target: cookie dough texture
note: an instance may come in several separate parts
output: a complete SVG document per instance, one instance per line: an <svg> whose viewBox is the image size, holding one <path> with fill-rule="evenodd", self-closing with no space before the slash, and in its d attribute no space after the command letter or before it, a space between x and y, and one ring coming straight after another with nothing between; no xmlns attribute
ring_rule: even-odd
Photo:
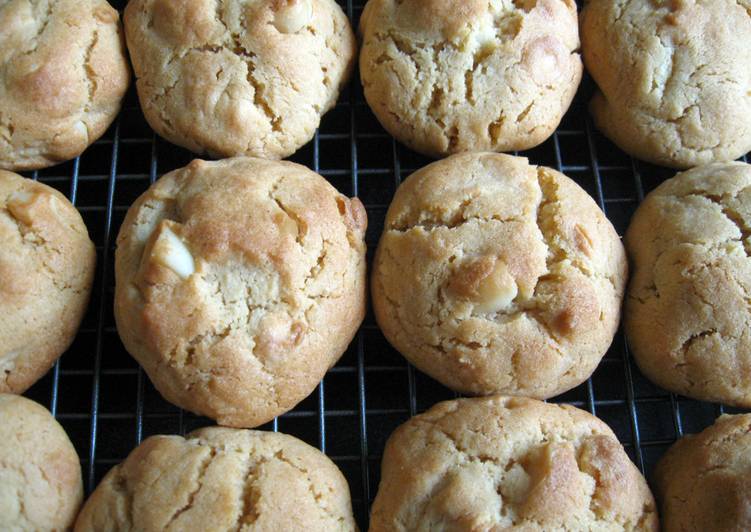
<svg viewBox="0 0 751 532"><path fill-rule="evenodd" d="M355 531L348 485L337 466L315 448L284 434L214 427L198 430L184 438L179 436L155 436L146 440L121 464L112 469L87 501L76 523L75 532L107 530L118 532L137 530L146 532L192 530L233 531Z"/></svg>
<svg viewBox="0 0 751 532"><path fill-rule="evenodd" d="M61 193L43 184L0 170L0 392L22 393L48 371L55 361L71 344L88 305L96 262L96 252L80 214Z"/></svg>
<svg viewBox="0 0 751 532"><path fill-rule="evenodd" d="M6 0L0 4L0 168L11 170L25 170L43 168L76 157L104 133L116 116L129 83L129 71L118 12L106 0Z"/></svg>
<svg viewBox="0 0 751 532"><path fill-rule="evenodd" d="M359 25L363 40L360 58L360 71L366 99L384 128L411 148L428 155L437 157L464 151L507 151L528 149L541 143L552 134L572 101L582 76L576 5L573 0L486 1L470 0L459 2L448 0L368 0Z"/></svg>
<svg viewBox="0 0 751 532"><path fill-rule="evenodd" d="M588 194L567 177L551 169L529 165L527 159L498 154L460 154L425 167L408 178L398 190L386 217L385 228L376 254L371 287L376 318L387 339L415 366L449 387L467 394L483 395L498 393L547 398L575 387L591 375L611 343L617 328L627 269L624 249L612 225Z"/></svg>
<svg viewBox="0 0 751 532"><path fill-rule="evenodd" d="M748 254L751 247L751 166L741 163L715 163L679 174L661 185L648 196L635 214L626 235L626 242L634 270L625 305L625 327L636 361L646 376L662 387L677 393L704 400L751 407L751 311L748 306L751 289L751 260Z"/></svg>
<svg viewBox="0 0 751 532"><path fill-rule="evenodd" d="M462 399L440 403L421 415L416 416L398 428L388 440L383 457L380 487L372 509L370 532L497 530L558 531L591 530L658 531L658 523L654 500L645 480L632 463L610 428L594 416L573 407L548 404L531 399L496 396L482 399Z"/></svg>
<svg viewBox="0 0 751 532"><path fill-rule="evenodd" d="M739 532L751 529L751 420L751 415L723 415L710 427L698 434L684 437L671 447L658 464L654 474L655 493L660 504L663 530L667 532L690 531Z"/></svg>
<svg viewBox="0 0 751 532"><path fill-rule="evenodd" d="M126 348L140 362L159 391L172 403L217 420L221 425L253 427L289 410L311 392L346 349L365 314L365 211L359 200L344 197L320 176L302 166L293 163L237 158L214 162L196 161L163 177L135 202L125 219L117 241L115 315L119 331Z"/></svg>
<svg viewBox="0 0 751 532"><path fill-rule="evenodd" d="M79 458L65 431L43 406L20 396L0 393L0 529L11 531L62 531L71 529L83 499L83 488Z"/></svg>
<svg viewBox="0 0 751 532"><path fill-rule="evenodd" d="M174 143L194 151L220 157L244 155L275 159L286 158L312 138L323 114L333 107L340 91L349 79L356 52L356 41L346 16L334 0L131 0L125 10L124 19L129 49L137 80L137 89L145 117L157 133Z"/></svg>
<svg viewBox="0 0 751 532"><path fill-rule="evenodd" d="M581 16L582 49L586 66L599 87L591 103L591 110L598 128L625 151L641 159L670 167L688 168L713 162L736 159L751 149L751 55L747 52L751 38L751 3L747 0L681 0L671 1L635 0L588 0Z"/></svg>

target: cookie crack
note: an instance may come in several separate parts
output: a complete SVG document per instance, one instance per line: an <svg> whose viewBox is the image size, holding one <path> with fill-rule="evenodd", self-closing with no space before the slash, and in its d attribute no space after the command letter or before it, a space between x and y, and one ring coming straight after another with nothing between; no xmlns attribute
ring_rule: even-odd
<svg viewBox="0 0 751 532"><path fill-rule="evenodd" d="M296 242L300 247L304 247L303 238L306 233L306 223L295 211L287 207L277 194L278 189L284 179L283 177L275 181L269 192L268 196L285 215L290 220L296 225L296 234L295 238Z"/></svg>
<svg viewBox="0 0 751 532"><path fill-rule="evenodd" d="M94 102L94 98L98 87L96 79L96 73L93 68L91 63L93 52L97 45L99 40L99 31L97 28L93 34L92 38L85 52L84 57L83 68L88 90L87 102L84 108L84 113L89 113ZM87 136L88 134L88 124L87 126Z"/></svg>
<svg viewBox="0 0 751 532"><path fill-rule="evenodd" d="M174 512L164 527L165 530L169 529L172 524L183 514L193 508L196 497L203 487L203 480L211 463L216 456L216 450L210 446L210 451L202 460L198 468L198 474L195 485L189 494L186 503L175 511Z"/></svg>
<svg viewBox="0 0 751 532"><path fill-rule="evenodd" d="M30 55L37 51L39 46L39 41L46 30L52 17L56 0L48 0L46 6L44 16L43 14L41 26L37 27L35 34L31 39L31 46L28 50L22 51L23 55Z"/></svg>
<svg viewBox="0 0 751 532"><path fill-rule="evenodd" d="M324 494L318 490L316 484L313 480L310 471L306 468L295 463L284 455L284 449L278 449L274 454L274 458L288 465L300 473L304 476L308 485L308 491L311 494L316 505L326 516L340 523L344 521L344 516L336 515L324 502Z"/></svg>
<svg viewBox="0 0 751 532"><path fill-rule="evenodd" d="M265 94L266 86L256 78L254 74L255 70L255 65L249 58L245 61L247 69L246 77L248 84L254 89L253 103L263 111L271 126L272 131L276 132L280 132L282 128L282 118L275 113L270 104Z"/></svg>
<svg viewBox="0 0 751 532"><path fill-rule="evenodd" d="M560 200L558 196L558 186L552 177L547 174L547 170L543 167L537 167L537 178L542 198L537 210L536 223L547 249L546 262L547 275L554 274L557 267L565 263L573 267L589 279L599 279L607 281L615 294L619 292L614 274L605 275L588 266L575 256L570 256L564 248L556 243L555 235L561 233L555 229L547 229L548 224L555 226L555 219L559 212ZM548 215L548 210L554 211Z"/></svg>
<svg viewBox="0 0 751 532"><path fill-rule="evenodd" d="M465 212L461 211L448 220L444 221L438 219L426 220L422 220L412 223L394 224L386 230L389 232L398 233L406 233L414 229L421 229L426 232L431 232L438 229L457 229L469 224L478 223L495 223L519 222L524 221L519 217L511 216L505 217L495 214L491 216L475 216L477 215L465 216ZM466 200L461 206L469 205L472 200Z"/></svg>
<svg viewBox="0 0 751 532"><path fill-rule="evenodd" d="M737 195L743 191L729 197L726 195L700 194L692 194L707 199L719 208L727 220L734 224L740 233L740 239L734 239L742 244L747 257L751 257L751 242L748 241L751 234L751 228L744 217L736 210L727 205L727 199L736 199Z"/></svg>
<svg viewBox="0 0 751 532"><path fill-rule="evenodd" d="M267 460L264 456L257 461L248 460L248 464L245 471L242 476L243 480L243 489L240 496L241 506L240 513L238 516L235 528L238 532L245 527L253 525L257 521L260 516L260 511L258 504L261 495L255 485L258 478L258 470Z"/></svg>
<svg viewBox="0 0 751 532"><path fill-rule="evenodd" d="M26 248L37 258L36 262L41 266L49 280L58 291L63 292L71 291L75 294L81 293L82 289L74 286L84 275L84 270L78 270L75 277L66 282L57 278L57 273L51 265L46 255L55 255L59 256L63 254L61 250L55 247L40 234L33 226L29 226L23 223L14 217L10 211L2 209L0 213L5 212L7 216L13 223L19 235L22 245ZM41 251L42 257L36 257Z"/></svg>

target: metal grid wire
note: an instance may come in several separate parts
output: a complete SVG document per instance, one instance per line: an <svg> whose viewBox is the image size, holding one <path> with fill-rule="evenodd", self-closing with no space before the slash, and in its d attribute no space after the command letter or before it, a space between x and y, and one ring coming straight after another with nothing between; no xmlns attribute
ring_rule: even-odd
<svg viewBox="0 0 751 532"><path fill-rule="evenodd" d="M128 207L160 175L189 163L193 155L156 137L143 118L132 88L120 115L105 136L74 161L28 175L65 192L82 213L98 251L97 275L89 311L74 343L49 374L26 394L48 406L67 431L82 458L85 484L89 493L112 466L120 461L144 438L155 434L184 433L212 422L182 411L164 401L119 341L113 318L113 259L115 238ZM385 340L370 312L352 344L314 393L293 410L261 428L292 434L325 451L342 470L350 483L355 513L362 530L367 528L368 510L378 486L381 453L388 435L406 419L455 394L409 366ZM372 259L388 205L401 180L430 161L396 143L379 125L364 101L357 74L335 108L325 116L315 139L291 158L322 174L344 194L360 196L369 214L368 257ZM591 380L554 400L582 407L609 423L638 467L648 476L659 455L683 433L701 430L723 411L722 407L670 395L648 382L635 367L621 331ZM591 193L622 235L643 195L674 172L632 160L594 131L586 111L592 83L585 81L573 106L552 138L539 147L524 153L533 163L550 166L563 172ZM356 26L364 2L339 0ZM112 2L121 10L124 2Z"/></svg>

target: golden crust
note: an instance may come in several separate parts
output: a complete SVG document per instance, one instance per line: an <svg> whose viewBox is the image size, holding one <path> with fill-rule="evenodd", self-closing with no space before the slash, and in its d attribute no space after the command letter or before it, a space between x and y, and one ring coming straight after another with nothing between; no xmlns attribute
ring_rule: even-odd
<svg viewBox="0 0 751 532"><path fill-rule="evenodd" d="M72 527L83 498L83 487L79 457L63 429L44 407L21 396L0 394L0 497L0 530L68 530Z"/></svg>
<svg viewBox="0 0 751 532"><path fill-rule="evenodd" d="M444 0L369 0L361 17L360 30L363 41L360 59L360 71L366 99L385 129L413 149L434 157L468 151L507 151L531 148L541 143L552 134L572 101L582 75L575 3L571 0L546 0L482 2L478 0L455 2Z"/></svg>
<svg viewBox="0 0 751 532"><path fill-rule="evenodd" d="M356 51L356 41L346 16L334 0L131 0L125 9L124 18L127 40L136 75L139 98L148 123L164 138L196 152L221 157L244 155L275 159L286 158L312 138L322 115L332 107L351 73Z"/></svg>
<svg viewBox="0 0 751 532"><path fill-rule="evenodd" d="M96 262L96 252L80 214L61 193L43 184L0 170L0 392L22 393L47 372L54 362L71 344L88 305Z"/></svg>
<svg viewBox="0 0 751 532"><path fill-rule="evenodd" d="M217 162L194 161L188 166L165 175L133 204L125 219L117 241L115 313L118 329L128 351L140 362L156 386L169 401L230 426L255 427L288 410L309 394L346 349L365 314L365 212L359 200L344 197L320 176L297 164L237 157Z"/></svg>
<svg viewBox="0 0 751 532"><path fill-rule="evenodd" d="M751 2L747 0L675 0L668 2L655 2L651 0L589 0L581 14L582 49L586 66L599 87L591 103L591 110L598 128L625 151L646 161L677 168L688 168L712 162L733 160L751 150L751 57L747 52L751 37Z"/></svg>
<svg viewBox="0 0 751 532"><path fill-rule="evenodd" d="M87 501L76 522L75 532L107 530L113 531L206 530L355 531L348 486L341 472L324 454L295 438L283 434L212 427L195 431L184 438L179 436L155 436L146 440L130 454L126 460L112 469Z"/></svg>
<svg viewBox="0 0 751 532"><path fill-rule="evenodd" d="M592 373L607 350L617 329L627 269L624 249L614 229L592 199L570 179L552 169L532 166L523 158L487 153L457 155L430 165L410 176L400 187L387 214L384 231L376 253L371 286L375 316L387 339L412 363L447 386L468 394L502 393L548 398L580 384Z"/></svg>
<svg viewBox="0 0 751 532"><path fill-rule="evenodd" d="M748 239L751 225L751 166L741 163L715 163L684 172L665 182L650 193L634 215L625 239L634 270L625 305L625 329L637 363L646 376L666 389L698 399L751 407L751 312L748 306L748 295L751 291L751 260L748 255L751 245Z"/></svg>
<svg viewBox="0 0 751 532"><path fill-rule="evenodd" d="M751 529L751 414L733 416L723 415L710 427L698 434L685 437L672 446L657 465L654 475L656 495L660 504L663 530L667 532L689 531L738 532Z"/></svg>
<svg viewBox="0 0 751 532"><path fill-rule="evenodd" d="M118 14L105 0L10 0L0 5L0 167L12 170L24 170L42 168L76 157L105 132L119 111L122 99L127 89L130 76Z"/></svg>
<svg viewBox="0 0 751 532"><path fill-rule="evenodd" d="M379 491L373 505L370 532L396 532L438 530L601 530L658 531L658 521L653 498L645 480L631 462L612 431L600 420L576 408L543 403L532 399L495 396L481 399L462 399L440 403L402 425L389 437L384 453Z"/></svg>

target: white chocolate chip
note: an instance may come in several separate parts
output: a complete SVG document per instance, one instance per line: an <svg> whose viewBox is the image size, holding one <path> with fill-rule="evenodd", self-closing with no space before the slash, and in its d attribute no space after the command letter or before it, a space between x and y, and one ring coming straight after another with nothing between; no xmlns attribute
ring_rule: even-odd
<svg viewBox="0 0 751 532"><path fill-rule="evenodd" d="M154 242L151 252L151 259L163 266L167 267L183 279L190 277L195 271L195 263L192 255L186 245L169 227L166 223L162 223L157 230L159 233Z"/></svg>
<svg viewBox="0 0 751 532"><path fill-rule="evenodd" d="M455 270L449 283L449 290L456 297L472 304L477 313L495 313L508 307L518 295L518 286L514 278L509 271L506 263L493 256L484 256L477 259L466 261Z"/></svg>
<svg viewBox="0 0 751 532"><path fill-rule="evenodd" d="M89 138L88 129L87 125L82 121L78 120L75 124L73 128L75 132L86 139L88 139Z"/></svg>
<svg viewBox="0 0 751 532"><path fill-rule="evenodd" d="M494 313L507 308L518 294L518 288L516 282L509 272L505 263L501 261L497 261L493 269L488 276L481 280L477 287L477 296L474 302L475 310L481 313Z"/></svg>
<svg viewBox="0 0 751 532"><path fill-rule="evenodd" d="M278 0L276 3L276 11L273 24L280 33L296 33L308 24L312 20L313 11L312 0Z"/></svg>
<svg viewBox="0 0 751 532"><path fill-rule="evenodd" d="M10 195L6 204L8 210L13 217L20 222L28 226L33 225L34 219L34 205L49 194L20 190L15 192Z"/></svg>
<svg viewBox="0 0 751 532"><path fill-rule="evenodd" d="M9 204L26 205L30 203L33 198L33 194L27 191L23 190L19 190L14 192L9 196L8 201Z"/></svg>
<svg viewBox="0 0 751 532"><path fill-rule="evenodd" d="M478 25L471 34L471 43L473 51L480 50L490 47L494 47L498 41L497 31L491 16L489 14L481 20Z"/></svg>

